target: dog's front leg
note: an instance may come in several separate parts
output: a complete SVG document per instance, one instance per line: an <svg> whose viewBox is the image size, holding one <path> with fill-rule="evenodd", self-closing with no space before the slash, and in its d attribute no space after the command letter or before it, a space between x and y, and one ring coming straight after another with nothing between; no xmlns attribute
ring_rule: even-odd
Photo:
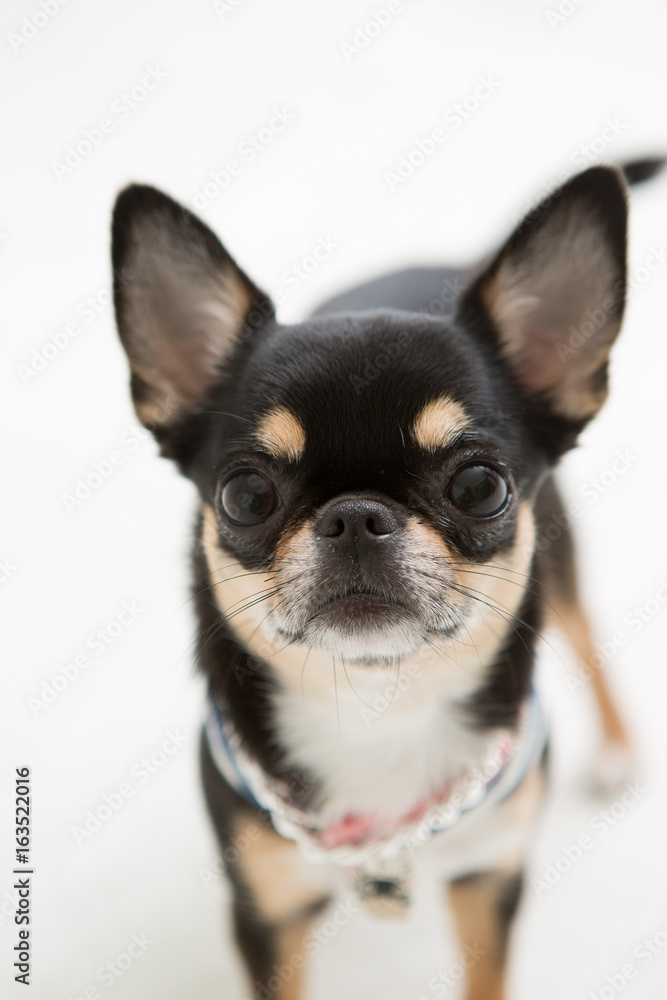
<svg viewBox="0 0 667 1000"><path fill-rule="evenodd" d="M466 970L466 985L465 1000L505 1000L504 981L509 930L520 899L522 880L522 873L490 872L467 876L451 882L448 887L448 895L462 947L460 963Z"/></svg>
<svg viewBox="0 0 667 1000"><path fill-rule="evenodd" d="M303 975L311 921L329 900L328 890L324 886L320 866L310 865L303 860L296 845L276 834L266 812L252 807L224 780L212 758L207 740L203 738L201 746L201 762L204 793L233 895L233 914L235 937L246 968L248 984L243 1000L302 1000Z"/></svg>
<svg viewBox="0 0 667 1000"><path fill-rule="evenodd" d="M233 908L236 939L245 962L250 981L250 995L257 1000L302 1000L306 948L312 920L327 904L328 896L311 878L295 844L280 837L266 821L258 823L256 815L243 813L237 818L234 843L247 845L229 872L234 892Z"/></svg>

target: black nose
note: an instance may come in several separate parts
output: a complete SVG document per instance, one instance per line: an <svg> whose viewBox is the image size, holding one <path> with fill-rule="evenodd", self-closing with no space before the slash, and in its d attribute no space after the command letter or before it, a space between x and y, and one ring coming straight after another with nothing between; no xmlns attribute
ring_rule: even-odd
<svg viewBox="0 0 667 1000"><path fill-rule="evenodd" d="M349 541L355 539L360 542L376 541L397 531L400 527L399 520L390 507L380 501L361 498L349 498L332 501L325 506L315 527L316 532L321 536Z"/></svg>

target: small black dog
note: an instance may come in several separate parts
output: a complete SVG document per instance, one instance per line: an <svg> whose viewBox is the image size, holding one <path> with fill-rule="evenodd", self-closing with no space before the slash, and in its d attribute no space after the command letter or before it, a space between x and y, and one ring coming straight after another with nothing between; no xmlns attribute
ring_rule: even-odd
<svg viewBox="0 0 667 1000"><path fill-rule="evenodd" d="M605 401L609 352L621 325L626 289L626 188L621 170L599 166L576 176L533 210L495 257L475 274L434 269L406 271L373 281L333 300L301 325L279 325L270 301L235 263L210 230L184 208L151 187L130 186L118 198L113 223L114 289L118 328L132 368L131 389L138 416L197 489L201 498L194 561L200 661L209 681L210 713L202 745L203 785L233 886L236 935L256 998L297 998L311 921L333 899L343 875L359 898L393 913L409 905L412 874L439 879L447 888L468 969L467 1000L501 999L508 931L519 900L523 859L545 783L546 733L532 681L534 646L549 609L567 624L582 660L592 659L590 636L578 602L570 541L565 533L551 546L536 545L542 526L562 510L550 472ZM592 670L608 750L627 747L626 735L598 670ZM661 161L643 161L624 168L631 183L657 173ZM451 288L462 290L452 307Z"/></svg>

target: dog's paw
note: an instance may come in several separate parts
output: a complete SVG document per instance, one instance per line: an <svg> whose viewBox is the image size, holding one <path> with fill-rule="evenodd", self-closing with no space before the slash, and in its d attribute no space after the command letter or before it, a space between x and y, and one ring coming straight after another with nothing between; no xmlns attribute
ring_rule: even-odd
<svg viewBox="0 0 667 1000"><path fill-rule="evenodd" d="M636 776L638 768L637 761L632 751L626 744L614 741L606 741L601 744L591 768L588 782L591 792L597 796L606 797L612 796Z"/></svg>

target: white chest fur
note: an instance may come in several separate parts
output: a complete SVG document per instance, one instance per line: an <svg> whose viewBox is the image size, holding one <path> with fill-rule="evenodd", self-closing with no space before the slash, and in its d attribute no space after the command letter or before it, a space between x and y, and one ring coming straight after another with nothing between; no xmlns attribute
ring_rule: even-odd
<svg viewBox="0 0 667 1000"><path fill-rule="evenodd" d="M332 675L328 684L305 682L302 687L287 685L276 699L275 709L279 738L292 765L304 767L322 784L324 812L334 818L349 813L372 813L389 818L399 816L439 789L450 779L481 762L490 739L471 733L458 702L481 682L481 674L445 662L428 646L422 651L401 662L399 670L389 667L345 667L339 662L329 664Z"/></svg>

